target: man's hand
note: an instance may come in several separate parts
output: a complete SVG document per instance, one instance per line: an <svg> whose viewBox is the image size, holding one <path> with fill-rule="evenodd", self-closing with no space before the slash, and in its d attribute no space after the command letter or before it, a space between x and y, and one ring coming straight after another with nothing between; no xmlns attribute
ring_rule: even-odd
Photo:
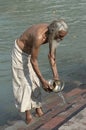
<svg viewBox="0 0 86 130"><path fill-rule="evenodd" d="M42 85L43 89L48 92L51 92L52 91L51 87L48 82L47 80L43 80Z"/></svg>

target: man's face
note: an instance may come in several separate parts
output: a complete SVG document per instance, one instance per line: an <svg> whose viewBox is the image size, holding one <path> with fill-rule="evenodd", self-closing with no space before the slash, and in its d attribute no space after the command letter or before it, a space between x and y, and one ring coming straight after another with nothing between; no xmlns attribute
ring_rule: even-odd
<svg viewBox="0 0 86 130"><path fill-rule="evenodd" d="M54 40L56 40L58 42L62 40L63 40L63 39L67 34L67 32L66 32L62 30L63 31L60 31L55 35Z"/></svg>
<svg viewBox="0 0 86 130"><path fill-rule="evenodd" d="M67 32L63 31L58 31L60 32L56 33L54 39L53 37L53 41L51 37L49 40L49 44L50 42L52 44L52 48L55 49L56 49L59 44L60 41L63 40L64 36L66 36Z"/></svg>

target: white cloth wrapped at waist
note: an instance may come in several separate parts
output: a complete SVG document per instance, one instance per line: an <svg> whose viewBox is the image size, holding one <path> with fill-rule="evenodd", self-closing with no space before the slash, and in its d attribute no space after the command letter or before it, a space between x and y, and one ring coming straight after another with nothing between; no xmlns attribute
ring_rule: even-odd
<svg viewBox="0 0 86 130"><path fill-rule="evenodd" d="M24 111L29 110L34 107L34 108L38 108L41 107L41 96L40 85L41 87L40 81L33 69L32 65L30 61L31 56L23 52L18 46L15 40L15 44L12 51L12 67L13 83L13 89L15 100L15 104L18 109L22 112L26 112Z"/></svg>

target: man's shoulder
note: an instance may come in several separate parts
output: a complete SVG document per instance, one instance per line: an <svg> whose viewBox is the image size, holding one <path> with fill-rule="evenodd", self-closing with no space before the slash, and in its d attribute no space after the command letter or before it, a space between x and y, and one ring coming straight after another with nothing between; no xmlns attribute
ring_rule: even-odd
<svg viewBox="0 0 86 130"><path fill-rule="evenodd" d="M40 24L36 24L32 25L32 28L34 28L38 29L47 27L49 25L46 23L38 23Z"/></svg>

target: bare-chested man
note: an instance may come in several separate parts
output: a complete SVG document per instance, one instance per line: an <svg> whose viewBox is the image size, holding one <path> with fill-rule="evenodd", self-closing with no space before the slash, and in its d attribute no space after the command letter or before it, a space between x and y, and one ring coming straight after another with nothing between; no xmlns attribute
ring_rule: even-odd
<svg viewBox="0 0 86 130"><path fill-rule="evenodd" d="M43 114L41 103L41 97L40 86L42 86L45 91L50 91L51 87L48 82L46 79L45 81L45 79L40 71L38 64L38 60L37 60L39 52L40 46L45 44L49 44L49 55L48 53L49 60L51 67L53 75L53 79L59 79L59 77L56 64L56 48L60 40L61 41L67 33L68 31L68 27L64 20L60 20L58 21L56 20L51 23L52 24L43 23L35 25L32 26L25 31L15 42L15 44L12 53L12 63L13 81L13 90L15 98L15 102L16 106L20 111L21 112L25 112L26 114L26 119L27 123L30 123L32 119L32 114L31 116L30 110L35 107L36 113L38 116L42 116Z"/></svg>

